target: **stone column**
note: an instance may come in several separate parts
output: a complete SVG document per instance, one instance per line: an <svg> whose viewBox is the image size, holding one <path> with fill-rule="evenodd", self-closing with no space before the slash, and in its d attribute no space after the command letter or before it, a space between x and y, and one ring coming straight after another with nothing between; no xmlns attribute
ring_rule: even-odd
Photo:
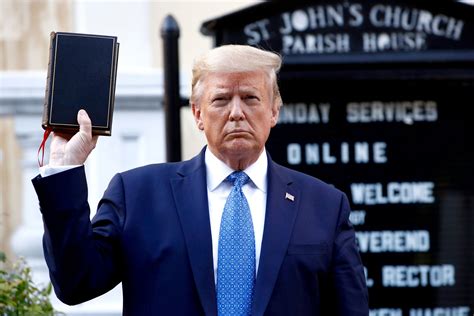
<svg viewBox="0 0 474 316"><path fill-rule="evenodd" d="M49 45L49 35L51 31L71 31L72 23L72 0L55 1L41 0L28 1L8 0L0 0L0 57L0 70L21 70L46 69L48 63Z"/></svg>
<svg viewBox="0 0 474 316"><path fill-rule="evenodd" d="M21 170L19 164L21 153L19 146L16 140L14 126L14 120L12 116L0 116L0 250L6 253L8 258L14 259L10 248L10 236L14 227L20 222L20 212L21 206L20 202L21 196Z"/></svg>

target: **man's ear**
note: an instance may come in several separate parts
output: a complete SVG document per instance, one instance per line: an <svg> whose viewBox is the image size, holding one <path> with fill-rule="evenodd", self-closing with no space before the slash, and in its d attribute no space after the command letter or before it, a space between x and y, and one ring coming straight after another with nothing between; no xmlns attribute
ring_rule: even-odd
<svg viewBox="0 0 474 316"><path fill-rule="evenodd" d="M199 130L204 130L204 124L202 118L200 107L195 103L191 103L192 112L197 126Z"/></svg>
<svg viewBox="0 0 474 316"><path fill-rule="evenodd" d="M277 101L275 101L272 108L271 126L272 127L273 127L277 124L279 115L280 103L279 105Z"/></svg>

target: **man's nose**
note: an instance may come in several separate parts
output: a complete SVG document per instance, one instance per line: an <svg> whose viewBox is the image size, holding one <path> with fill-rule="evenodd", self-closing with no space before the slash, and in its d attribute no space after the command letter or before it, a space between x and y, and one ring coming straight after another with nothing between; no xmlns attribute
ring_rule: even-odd
<svg viewBox="0 0 474 316"><path fill-rule="evenodd" d="M232 121L236 121L243 120L245 117L242 106L243 106L243 102L239 96L234 96L231 101L230 108L230 112L229 119Z"/></svg>

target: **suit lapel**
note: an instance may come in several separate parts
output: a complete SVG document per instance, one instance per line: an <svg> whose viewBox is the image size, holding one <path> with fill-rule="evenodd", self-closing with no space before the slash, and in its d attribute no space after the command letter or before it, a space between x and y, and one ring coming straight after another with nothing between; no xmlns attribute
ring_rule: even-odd
<svg viewBox="0 0 474 316"><path fill-rule="evenodd" d="M299 202L299 190L297 190L281 167L272 162L269 157L268 174L268 190L264 232L262 244L254 298L252 309L252 315L263 315L267 306L274 288L283 259L286 254L298 208Z"/></svg>
<svg viewBox="0 0 474 316"><path fill-rule="evenodd" d="M209 217L207 194L206 175L203 150L200 155L189 162L184 164L178 173L180 177L170 180L178 213L186 243L194 279L203 308L206 315L216 315L217 311L213 265L212 241Z"/></svg>

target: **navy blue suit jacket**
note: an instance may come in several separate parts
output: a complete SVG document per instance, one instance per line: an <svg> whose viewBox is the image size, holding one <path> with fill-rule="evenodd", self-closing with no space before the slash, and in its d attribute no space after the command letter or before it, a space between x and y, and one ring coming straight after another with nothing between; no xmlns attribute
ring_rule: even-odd
<svg viewBox="0 0 474 316"><path fill-rule="evenodd" d="M100 203L96 216L90 223L86 180L83 166L44 178L38 177L32 180L39 198L45 229L43 242L45 255L56 294L66 304L77 304L103 294L121 282L123 289L123 315L216 315L217 311L206 181L206 172L203 153L186 162L150 165L118 174L112 179ZM251 315L345 315L349 316L368 315L368 300L363 269L356 245L354 231L348 219L350 210L347 199L342 192L314 178L278 165L269 158L267 206L262 247ZM286 193L293 195L295 200L285 199Z"/></svg>

